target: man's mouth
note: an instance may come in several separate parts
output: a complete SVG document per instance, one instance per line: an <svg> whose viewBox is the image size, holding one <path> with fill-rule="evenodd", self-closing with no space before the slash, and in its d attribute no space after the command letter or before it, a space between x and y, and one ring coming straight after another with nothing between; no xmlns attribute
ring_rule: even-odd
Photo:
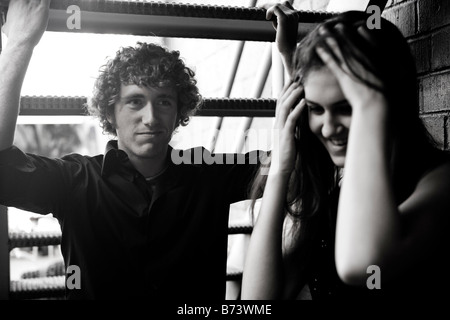
<svg viewBox="0 0 450 320"><path fill-rule="evenodd" d="M137 135L144 136L148 136L153 137L163 133L163 131L144 131L146 132L141 132L137 133Z"/></svg>

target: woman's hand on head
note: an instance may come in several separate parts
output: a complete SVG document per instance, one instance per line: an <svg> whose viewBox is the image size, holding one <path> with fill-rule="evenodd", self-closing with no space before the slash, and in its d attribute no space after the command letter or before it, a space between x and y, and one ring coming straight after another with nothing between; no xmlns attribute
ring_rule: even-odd
<svg viewBox="0 0 450 320"><path fill-rule="evenodd" d="M347 50L354 53L354 56L344 56L344 55L335 37L323 26L319 29L319 33L326 38L321 45L316 47L316 51L318 55L336 78L344 95L351 106L353 110L370 106L376 104L384 107L388 106L383 92L383 83L370 71L360 62L361 59L370 64L366 57L352 41L350 36L346 37L346 28L338 24L335 28L339 30L342 39L346 39L344 45L352 46L351 50ZM357 31L360 35L363 42L367 38L365 29L361 26ZM352 71L353 69L357 72L360 78L356 77ZM349 65L353 66L351 71ZM372 87L368 83L373 85Z"/></svg>
<svg viewBox="0 0 450 320"><path fill-rule="evenodd" d="M290 81L283 89L277 101L275 124L273 130L273 142L271 168L271 173L280 173L290 175L294 167L294 163L296 156L296 151L295 138L297 131L297 124L302 111L305 107L305 102L302 97L304 92L302 85L297 82Z"/></svg>

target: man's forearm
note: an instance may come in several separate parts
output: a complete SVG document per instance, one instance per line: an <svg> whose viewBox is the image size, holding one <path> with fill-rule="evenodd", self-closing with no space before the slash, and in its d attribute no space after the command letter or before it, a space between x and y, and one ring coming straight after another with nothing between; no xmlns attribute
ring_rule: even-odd
<svg viewBox="0 0 450 320"><path fill-rule="evenodd" d="M30 61L34 47L38 44L47 26L48 22L50 0L31 0L27 1L15 0L11 0L9 4L6 22L3 27L3 31L8 38L8 44L0 56L0 151L10 147L14 140L14 135L19 109L20 98L21 90L26 71Z"/></svg>
<svg viewBox="0 0 450 320"><path fill-rule="evenodd" d="M19 111L19 107L21 90L24 79L33 51L33 46L17 45L12 44L5 47L0 56L0 151L10 147L13 143L16 124Z"/></svg>

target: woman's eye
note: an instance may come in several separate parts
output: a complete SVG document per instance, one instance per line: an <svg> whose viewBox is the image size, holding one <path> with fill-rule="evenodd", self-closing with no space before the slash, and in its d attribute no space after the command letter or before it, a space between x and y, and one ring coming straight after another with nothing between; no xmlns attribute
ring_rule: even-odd
<svg viewBox="0 0 450 320"><path fill-rule="evenodd" d="M337 110L336 110L339 114L346 115L351 115L352 113L352 109L350 105L348 104L340 106L339 106Z"/></svg>
<svg viewBox="0 0 450 320"><path fill-rule="evenodd" d="M325 111L324 110L322 107L318 106L314 106L308 105L308 109L310 113L317 114L321 114Z"/></svg>

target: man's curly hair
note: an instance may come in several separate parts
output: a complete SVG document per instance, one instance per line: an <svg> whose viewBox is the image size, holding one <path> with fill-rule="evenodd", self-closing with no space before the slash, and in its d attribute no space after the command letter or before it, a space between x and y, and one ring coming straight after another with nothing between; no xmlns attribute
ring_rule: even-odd
<svg viewBox="0 0 450 320"><path fill-rule="evenodd" d="M120 99L120 93L121 83L126 85L133 84L148 87L174 87L177 93L178 121L175 127L187 125L191 116L199 109L202 99L198 89L194 71L187 67L180 57L179 51L171 51L156 44L138 42L135 47L122 47L107 64L101 67L99 76L96 80L92 96L87 103L87 109L90 114L99 118L100 124L104 132L116 135L115 128L107 119L107 115L114 115L114 104Z"/></svg>

